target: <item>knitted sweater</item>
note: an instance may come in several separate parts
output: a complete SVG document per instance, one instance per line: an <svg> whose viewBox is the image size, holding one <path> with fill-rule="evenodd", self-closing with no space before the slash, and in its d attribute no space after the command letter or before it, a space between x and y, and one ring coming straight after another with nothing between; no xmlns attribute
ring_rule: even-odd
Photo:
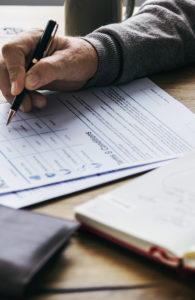
<svg viewBox="0 0 195 300"><path fill-rule="evenodd" d="M195 0L147 0L140 8L138 12L132 17L121 23L103 26L86 36L85 39L93 45L97 52L98 56L98 69L94 77L89 81L88 86L95 85L107 85L112 83L119 84L127 82L139 77L145 76L156 72L173 69L191 63L195 61Z"/></svg>

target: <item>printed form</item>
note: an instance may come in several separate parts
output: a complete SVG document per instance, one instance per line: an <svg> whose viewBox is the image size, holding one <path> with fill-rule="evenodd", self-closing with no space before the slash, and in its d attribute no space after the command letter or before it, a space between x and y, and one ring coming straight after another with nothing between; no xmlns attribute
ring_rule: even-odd
<svg viewBox="0 0 195 300"><path fill-rule="evenodd" d="M145 165L176 157L195 148L195 119L193 113L167 94L148 79L141 79L119 87L96 88L72 93L56 93L48 95L48 106L42 110L36 110L29 114L19 112L9 126L5 126L7 116L10 104L0 104L0 194L23 190L61 182L65 183L86 178L90 178L99 174L110 174L115 171L132 170Z"/></svg>

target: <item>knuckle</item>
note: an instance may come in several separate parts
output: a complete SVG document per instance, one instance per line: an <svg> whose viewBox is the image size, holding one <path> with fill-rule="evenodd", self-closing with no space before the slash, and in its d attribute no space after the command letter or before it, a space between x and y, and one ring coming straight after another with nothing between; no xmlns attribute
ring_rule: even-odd
<svg viewBox="0 0 195 300"><path fill-rule="evenodd" d="M48 71L53 70L53 62L49 61L45 61L42 63L42 67L44 71L45 70Z"/></svg>
<svg viewBox="0 0 195 300"><path fill-rule="evenodd" d="M10 75L16 74L24 70L24 67L21 66L17 64L13 64L9 66L8 65L8 70Z"/></svg>
<svg viewBox="0 0 195 300"><path fill-rule="evenodd" d="M17 37L18 38L14 38L13 40L6 43L2 46L2 53L3 57L7 57L11 55L15 55L14 54L23 52L24 41Z"/></svg>
<svg viewBox="0 0 195 300"><path fill-rule="evenodd" d="M17 79L18 75L22 73L25 74L25 68L23 66L15 65L10 65L12 66L8 66L8 70L10 81L15 81Z"/></svg>
<svg viewBox="0 0 195 300"><path fill-rule="evenodd" d="M11 43L7 43L2 46L2 53L3 57L6 57L8 55L10 55L8 54L14 50L14 46L13 43L9 42Z"/></svg>
<svg viewBox="0 0 195 300"><path fill-rule="evenodd" d="M19 73L24 70L23 69L21 66L17 65L10 65L12 66L8 66L8 70L10 79L12 80L16 79L18 73Z"/></svg>
<svg viewBox="0 0 195 300"><path fill-rule="evenodd" d="M39 68L39 72L41 76L48 74L47 75L47 77L49 80L52 76L53 78L53 74L57 73L56 72L54 63L51 61L43 61L41 62L40 60Z"/></svg>

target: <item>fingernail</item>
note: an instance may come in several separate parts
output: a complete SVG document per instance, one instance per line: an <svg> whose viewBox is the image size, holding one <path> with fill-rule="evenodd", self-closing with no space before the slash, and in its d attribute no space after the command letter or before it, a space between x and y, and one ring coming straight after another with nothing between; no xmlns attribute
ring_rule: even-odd
<svg viewBox="0 0 195 300"><path fill-rule="evenodd" d="M11 84L11 94L14 95L17 93L17 85L16 81L13 81Z"/></svg>
<svg viewBox="0 0 195 300"><path fill-rule="evenodd" d="M34 88L35 87L37 86L39 82L39 78L37 74L31 74L27 75L25 82L25 86Z"/></svg>

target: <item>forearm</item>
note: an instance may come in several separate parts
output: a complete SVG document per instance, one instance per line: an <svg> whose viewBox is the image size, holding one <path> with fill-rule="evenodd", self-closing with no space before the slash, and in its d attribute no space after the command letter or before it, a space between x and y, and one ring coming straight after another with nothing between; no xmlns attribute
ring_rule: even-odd
<svg viewBox="0 0 195 300"><path fill-rule="evenodd" d="M160 71L167 70L179 67L195 61L195 0L148 0L140 9L137 14L124 22L119 24L114 24L102 27L85 37L95 48L97 52L99 63L97 72L89 84L98 85L106 85L112 83L119 84Z"/></svg>

